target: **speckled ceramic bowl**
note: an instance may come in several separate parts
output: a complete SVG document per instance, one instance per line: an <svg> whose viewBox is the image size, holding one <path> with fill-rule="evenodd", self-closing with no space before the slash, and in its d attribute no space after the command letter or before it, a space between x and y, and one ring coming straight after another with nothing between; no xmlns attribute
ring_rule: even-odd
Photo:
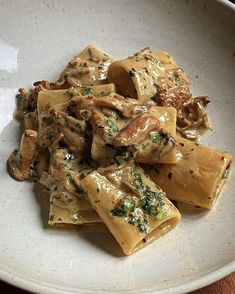
<svg viewBox="0 0 235 294"><path fill-rule="evenodd" d="M182 221L175 229L146 248L129 257L120 257L117 243L106 233L92 235L66 231L49 229L43 226L43 215L40 197L30 184L16 182L8 176L6 169L6 161L12 149L18 146L19 134L18 123L12 119L17 89L22 86L29 86L35 81L46 78L51 79L56 78L69 59L86 45L92 43L115 58L123 58L146 46L171 52L178 62L190 76L192 89L195 95L206 94L214 99L208 109L215 129L204 137L203 142L218 149L230 151L235 155L235 79L235 7L227 1L180 0L156 1L124 0L84 1L7 1L1 0L0 5L0 162L0 278L17 286L39 293L183 293L206 285L225 276L234 270L235 244L234 223L235 207L235 172L233 171L229 182L223 192L215 209L210 212L200 212L182 206Z"/></svg>

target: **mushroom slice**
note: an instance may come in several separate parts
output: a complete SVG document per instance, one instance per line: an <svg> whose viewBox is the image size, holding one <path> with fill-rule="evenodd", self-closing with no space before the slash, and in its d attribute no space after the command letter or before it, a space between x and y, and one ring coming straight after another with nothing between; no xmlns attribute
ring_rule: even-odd
<svg viewBox="0 0 235 294"><path fill-rule="evenodd" d="M158 119L152 115L148 114L143 114L134 119L131 123L121 130L118 135L114 138L114 144L119 147L122 146L130 146L134 144L137 144L144 140L146 137L152 130L159 129L160 125L160 123Z"/></svg>
<svg viewBox="0 0 235 294"><path fill-rule="evenodd" d="M183 105L191 99L192 95L188 87L176 87L178 88L174 88L168 89L169 90L163 89L161 90L156 93L156 99L157 105L165 107L170 107L170 106L174 107L179 111L183 106Z"/></svg>
<svg viewBox="0 0 235 294"><path fill-rule="evenodd" d="M19 151L15 150L11 155L8 160L9 167L12 175L15 179L20 180L24 180L30 178L32 171L31 166L33 162L34 153L36 148L37 136L37 132L33 130L25 130L25 131L22 136Z"/></svg>
<svg viewBox="0 0 235 294"><path fill-rule="evenodd" d="M209 97L205 96L201 96L193 99L190 102L186 103L178 113L177 118L177 132L182 136L188 139L193 140L199 140L201 135L205 133L207 130L211 128L211 124L207 113L205 109L207 105L211 100Z"/></svg>

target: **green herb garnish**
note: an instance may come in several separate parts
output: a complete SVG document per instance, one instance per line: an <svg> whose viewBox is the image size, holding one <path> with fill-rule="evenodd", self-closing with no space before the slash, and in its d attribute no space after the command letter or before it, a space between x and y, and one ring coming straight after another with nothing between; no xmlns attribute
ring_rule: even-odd
<svg viewBox="0 0 235 294"><path fill-rule="evenodd" d="M174 81L176 86L180 86L184 85L183 79L182 81L178 76L177 79L176 77Z"/></svg>
<svg viewBox="0 0 235 294"><path fill-rule="evenodd" d="M159 134L159 132L151 132L149 135L149 137L153 143L155 143L160 144L164 138L164 137Z"/></svg>
<svg viewBox="0 0 235 294"><path fill-rule="evenodd" d="M142 149L144 149L151 144L148 142L145 143L142 143L141 146Z"/></svg>
<svg viewBox="0 0 235 294"><path fill-rule="evenodd" d="M86 86L82 88L81 91L81 95L87 95L92 93L93 92L91 87L90 86Z"/></svg>
<svg viewBox="0 0 235 294"><path fill-rule="evenodd" d="M110 136L111 134L112 136L112 133L120 131L119 130L117 124L112 120L109 118L107 120L107 125L109 128L108 132Z"/></svg>
<svg viewBox="0 0 235 294"><path fill-rule="evenodd" d="M159 91L161 87L159 87L161 86L156 83L153 83L153 86L157 89L155 90Z"/></svg>

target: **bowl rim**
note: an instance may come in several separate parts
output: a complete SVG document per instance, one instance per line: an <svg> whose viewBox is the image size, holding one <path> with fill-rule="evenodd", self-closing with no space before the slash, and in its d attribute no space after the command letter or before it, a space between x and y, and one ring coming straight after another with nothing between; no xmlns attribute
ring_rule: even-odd
<svg viewBox="0 0 235 294"><path fill-rule="evenodd" d="M235 271L235 260L218 269L195 280L184 283L184 284L172 287L168 287L160 290L146 288L146 289L137 290L132 290L128 291L124 289L115 290L105 289L82 289L76 288L76 290L60 287L56 287L52 284L32 279L27 279L26 277L18 275L4 269L0 268L0 279L5 282L25 290L37 293L46 294L44 293L53 294L80 294L115 293L140 293L173 294L171 293L178 294L187 293L201 288L213 283L227 276Z"/></svg>

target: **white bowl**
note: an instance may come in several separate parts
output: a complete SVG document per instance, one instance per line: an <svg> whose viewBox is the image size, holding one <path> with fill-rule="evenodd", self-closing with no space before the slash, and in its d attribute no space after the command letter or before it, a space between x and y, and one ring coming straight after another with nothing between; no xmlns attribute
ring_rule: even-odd
<svg viewBox="0 0 235 294"><path fill-rule="evenodd" d="M144 47L149 46L154 49L163 49L171 52L178 62L189 75L192 83L191 87L195 95L207 94L213 98L209 111L214 127L214 131L204 137L203 142L218 149L230 151L235 155L235 79L235 6L226 1L173 1L122 1L109 0L101 1L14 1L0 1L0 139L1 143L0 156L1 195L0 214L0 278L17 286L39 293L162 293L183 293L202 287L217 280L234 271L235 243L234 225L235 205L235 175L233 171L229 182L223 192L215 209L208 213L200 213L184 207L182 221L175 229L146 248L129 257L119 257L119 247L111 236L105 233L91 235L50 229L43 227L40 197L33 189L32 184L16 182L8 176L6 169L6 161L11 151L19 145L19 127L17 122L12 119L12 113L15 107L15 95L19 87L32 85L33 82L42 79L55 79L71 57L80 51L86 45L91 43L115 58L123 58Z"/></svg>

